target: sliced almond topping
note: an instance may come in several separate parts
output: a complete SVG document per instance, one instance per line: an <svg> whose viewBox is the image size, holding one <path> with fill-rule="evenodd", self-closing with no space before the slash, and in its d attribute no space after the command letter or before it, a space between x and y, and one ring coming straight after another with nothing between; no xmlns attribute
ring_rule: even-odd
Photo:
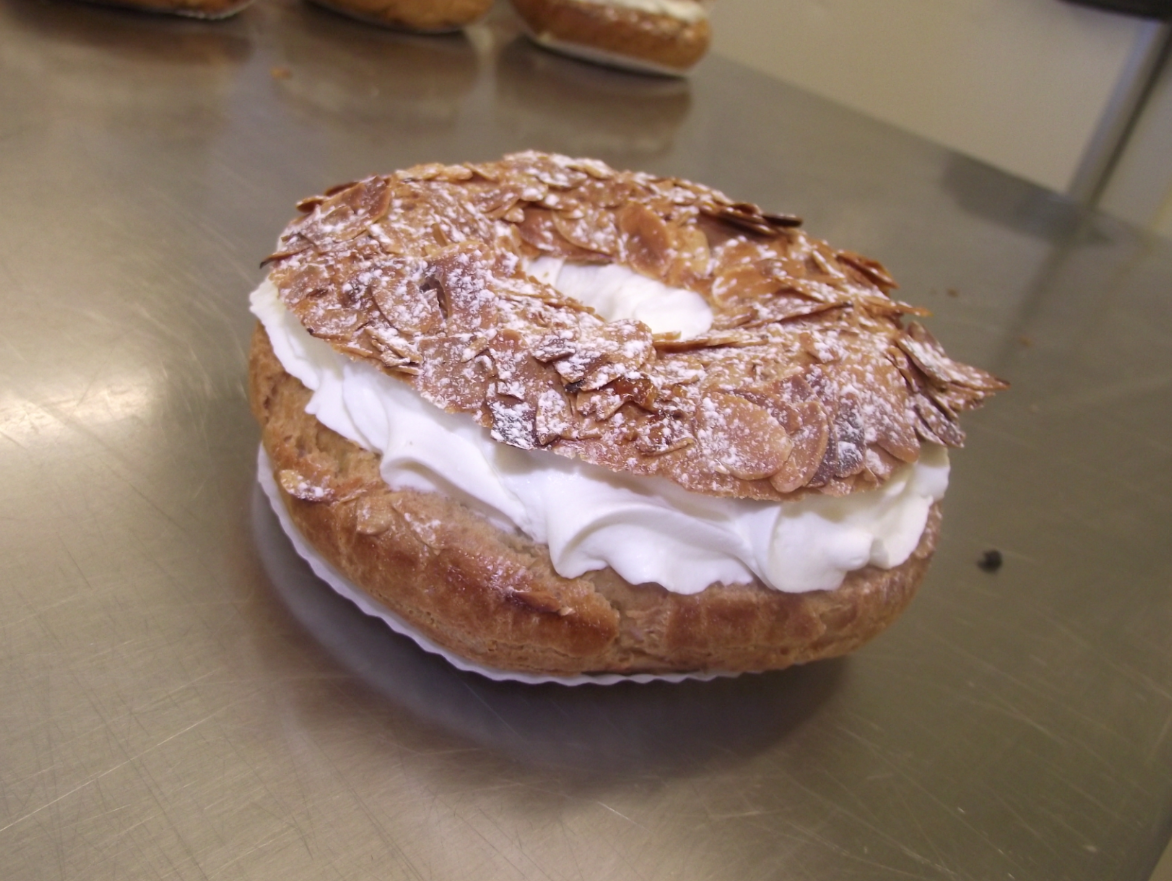
<svg viewBox="0 0 1172 881"><path fill-rule="evenodd" d="M618 229L624 234L622 258L624 262L637 271L654 278L661 278L668 265L671 239L665 220L642 203L631 201L622 207L617 214Z"/></svg>
<svg viewBox="0 0 1172 881"><path fill-rule="evenodd" d="M917 460L921 440L957 446L964 440L956 418L1005 384L986 372L952 361L926 329L901 317L921 312L886 296L895 283L878 262L828 246L797 229L798 218L770 213L691 182L615 171L598 161L525 153L478 165L428 165L345 185L302 201L269 264L281 297L308 330L349 357L367 360L410 384L433 405L474 418L500 441L525 449L542 447L618 471L661 475L695 492L774 500L809 488L834 495L872 487L885 480L897 463ZM543 255L581 263L620 262L637 272L702 296L715 318L709 332L689 340L630 321L611 321L526 274L524 261ZM289 473L287 491L314 498L340 492L327 481Z"/></svg>
<svg viewBox="0 0 1172 881"><path fill-rule="evenodd" d="M780 423L764 409L737 395L716 391L710 393L701 401L698 413L698 426L697 437L703 448L732 475L743 480L758 480L767 478L781 470L792 450L794 444Z"/></svg>

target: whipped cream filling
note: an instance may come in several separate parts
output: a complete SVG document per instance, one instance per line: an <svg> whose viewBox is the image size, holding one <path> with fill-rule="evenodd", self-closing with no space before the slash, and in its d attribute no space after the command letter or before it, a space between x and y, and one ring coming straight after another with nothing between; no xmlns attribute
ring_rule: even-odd
<svg viewBox="0 0 1172 881"><path fill-rule="evenodd" d="M695 594L714 582L745 583L757 578L774 589L789 592L835 589L847 573L870 564L889 569L906 561L919 542L932 502L943 497L948 481L948 454L944 447L925 444L918 462L900 467L881 488L837 498L812 494L791 502L761 502L692 494L666 479L623 474L540 450L524 451L496 441L467 414L450 414L426 402L412 387L368 363L351 360L310 335L280 300L276 287L267 279L251 295L251 311L261 320L282 367L313 392L306 411L344 437L381 456L380 474L391 488L442 492L481 512L503 530L517 529L548 548L555 571L567 578L609 566L631 584L655 582L676 593ZM558 267L558 286L566 267Z"/></svg>
<svg viewBox="0 0 1172 881"><path fill-rule="evenodd" d="M654 333L677 332L685 340L707 333L713 322L713 313L703 297L692 291L668 286L619 264L575 264L556 257L541 257L525 263L525 271L537 280L550 285L563 294L591 307L607 321L629 319L643 322Z"/></svg>

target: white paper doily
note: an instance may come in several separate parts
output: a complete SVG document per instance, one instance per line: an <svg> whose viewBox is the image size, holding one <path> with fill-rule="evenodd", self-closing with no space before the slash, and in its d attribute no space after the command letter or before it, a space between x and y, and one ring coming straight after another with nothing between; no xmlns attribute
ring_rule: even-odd
<svg viewBox="0 0 1172 881"><path fill-rule="evenodd" d="M679 682L690 680L706 681L740 675L726 672L706 672L655 674L585 674L563 677L544 674L530 674L496 669L476 664L453 654L417 631L412 625L362 591L308 545L295 526L285 508L272 473L271 463L262 445L259 449L257 466L258 480L282 528L298 555L306 561L316 575L338 593L352 602L366 614L381 619L395 632L409 638L425 651L439 655L457 669L477 674L495 681L509 681L530 684L555 683L570 686L589 684L610 685L625 682L645 683L658 681Z"/></svg>

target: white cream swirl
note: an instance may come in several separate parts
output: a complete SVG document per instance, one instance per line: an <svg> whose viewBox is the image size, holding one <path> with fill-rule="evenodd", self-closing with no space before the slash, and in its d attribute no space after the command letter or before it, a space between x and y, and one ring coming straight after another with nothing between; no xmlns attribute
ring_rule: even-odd
<svg viewBox="0 0 1172 881"><path fill-rule="evenodd" d="M338 433L381 456L381 476L391 487L443 492L480 511L505 530L517 529L548 547L555 570L567 578L609 566L631 584L655 582L676 593L695 594L714 582L745 583L756 577L775 589L788 592L834 589L847 573L871 564L887 569L905 561L919 542L932 502L943 497L948 478L947 450L926 444L918 463L900 467L882 488L837 499L813 494L793 502L774 503L711 497L687 492L670 481L615 472L544 451L525 451L500 443L465 414L450 414L426 402L408 385L368 363L350 360L308 333L280 301L276 287L266 279L251 296L251 310L261 320L283 368L314 392L306 411Z"/></svg>
<svg viewBox="0 0 1172 881"><path fill-rule="evenodd" d="M694 338L708 331L714 319L711 309L700 294L681 288L673 288L616 263L599 265L569 263L557 257L541 257L526 263L525 269L532 277L553 287L561 293L591 307L608 321L628 319L642 322L654 333L678 332L683 339Z"/></svg>

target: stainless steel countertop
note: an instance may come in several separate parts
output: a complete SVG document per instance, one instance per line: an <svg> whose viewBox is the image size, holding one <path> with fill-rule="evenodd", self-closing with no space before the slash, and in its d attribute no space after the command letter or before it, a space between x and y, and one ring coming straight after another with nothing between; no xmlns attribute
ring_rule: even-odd
<svg viewBox="0 0 1172 881"><path fill-rule="evenodd" d="M523 43L503 10L465 37L419 39L373 30L287 0L264 0L227 23L175 21L47 0L0 0L0 730L0 877L7 879L670 879L1146 879L1172 832L1172 248L1005 175L713 57L685 84L632 78L543 54ZM565 688L491 684L425 655L315 582L279 533L253 481L257 434L245 401L246 295L296 200L334 183L427 160L483 159L526 147L596 155L616 165L690 177L805 218L813 233L885 260L953 354L1007 376L1015 387L968 420L970 447L956 456L941 548L918 600L892 630L849 659L705 684ZM992 575L974 565L984 548L1000 548L1006 564Z"/></svg>

